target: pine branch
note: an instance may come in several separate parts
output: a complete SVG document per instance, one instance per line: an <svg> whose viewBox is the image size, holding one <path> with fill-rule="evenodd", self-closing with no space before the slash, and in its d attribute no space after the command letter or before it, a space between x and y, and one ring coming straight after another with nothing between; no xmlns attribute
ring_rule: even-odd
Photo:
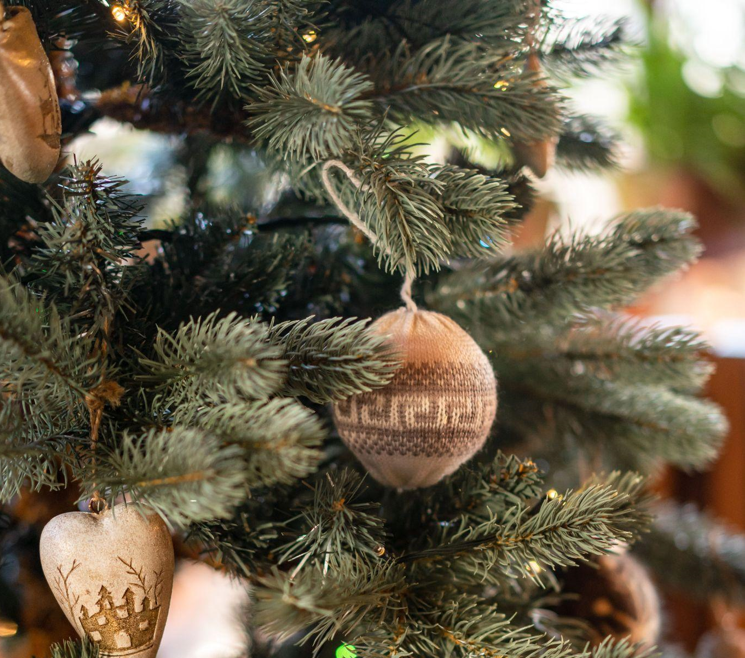
<svg viewBox="0 0 745 658"><path fill-rule="evenodd" d="M493 519L478 525L451 529L445 528L438 546L402 555L400 560L405 563L448 561L443 568L448 569L452 561L462 561L459 568L476 574L497 567L501 573L513 577L534 577L542 570L571 565L590 556L606 553L617 544L631 541L647 522L647 517L637 511L642 495L641 486L642 478L635 476L624 480L614 476L609 483L592 483L583 489L552 498L546 498L533 514L526 506L515 505L501 522Z"/></svg>
<svg viewBox="0 0 745 658"><path fill-rule="evenodd" d="M687 596L706 602L715 597L721 598L732 605L741 605L745 600L745 536L738 534L691 505L679 506L671 502L666 502L655 507L655 519L649 536L634 549L652 569L665 586L685 592Z"/></svg>
<svg viewBox="0 0 745 658"><path fill-rule="evenodd" d="M495 519L501 519L514 505L527 504L541 497L543 489L543 475L532 460L521 460L513 455L507 456L500 451L492 460L485 464L468 463L438 485L423 491L417 497L403 497L396 506L394 515L388 515L387 522L394 536L405 536L411 527L422 527L456 523L462 525L472 525Z"/></svg>
<svg viewBox="0 0 745 658"><path fill-rule="evenodd" d="M529 326L536 321L559 325L572 319L573 315L595 308L610 308L629 303L658 280L691 264L700 253L700 245L692 235L695 225L693 218L685 212L655 208L621 215L599 236L573 236L569 242L555 233L541 250L518 254L506 259L497 259L486 267L475 264L443 277L428 301L435 309L467 321L499 326Z"/></svg>
<svg viewBox="0 0 745 658"><path fill-rule="evenodd" d="M541 40L542 61L552 74L563 78L595 76L603 72L610 65L618 64L627 58L629 47L628 28L625 20L613 21L583 18L573 19L561 17Z"/></svg>
<svg viewBox="0 0 745 658"><path fill-rule="evenodd" d="M548 658L572 658L571 645L564 639L549 639L526 628L517 628L498 610L480 604L477 597L454 593L443 602L426 601L426 591L419 591L425 601L417 601L417 608L410 618L375 629L371 629L361 638L354 638L354 646L365 652L361 655L377 658L408 655L425 656L443 655L465 658L480 656L487 658L499 658L503 656L526 658L538 655Z"/></svg>
<svg viewBox="0 0 745 658"><path fill-rule="evenodd" d="M434 172L434 178L443 184L441 201L445 214L445 222L453 244L452 256L477 257L491 256L495 252L501 251L508 242L506 214L517 206L508 191L506 183L502 179L488 177L475 171L452 166L446 166Z"/></svg>
<svg viewBox="0 0 745 658"><path fill-rule="evenodd" d="M379 619L391 614L393 609L399 606L399 597L395 595L405 587L401 568L393 564L370 564L360 561L349 560L335 571L333 578L323 578L323 572L321 568L303 570L294 577L275 568L267 575L259 578L255 591L255 622L267 635L279 641L284 641L297 632L306 631L306 639L315 636L318 645L332 638L339 631L356 628L370 616Z"/></svg>
<svg viewBox="0 0 745 658"><path fill-rule="evenodd" d="M278 538L282 530L282 522L274 520L278 503L274 495L276 491L266 491L259 499L251 497L247 499L236 509L230 518L209 522L202 522L190 526L187 541L191 544L196 543L200 550L201 555L217 568L226 570L232 574L246 578L250 578L266 569L267 555L280 544ZM266 510L262 515L261 509Z"/></svg>
<svg viewBox="0 0 745 658"><path fill-rule="evenodd" d="M76 422L83 422L87 415L85 403L90 390L100 378L100 370L90 358L84 338L72 334L59 317L55 308L32 296L29 291L11 279L0 277L0 393L3 403L0 407L0 429L14 434L13 444L33 442L45 435L55 433L61 417ZM0 459L0 468L13 468L13 463ZM42 457L41 464L47 463Z"/></svg>
<svg viewBox="0 0 745 658"><path fill-rule="evenodd" d="M580 655L584 656L588 655L593 658L659 658L660 654L656 649L643 643L635 644L628 638L619 639L610 637L606 637L600 644L592 648L586 647L584 652Z"/></svg>
<svg viewBox="0 0 745 658"><path fill-rule="evenodd" d="M111 507L119 496L130 494L134 503L148 506L162 516L179 525L211 519L228 517L233 507L246 498L245 478L246 470L241 448L231 445L223 446L215 437L198 430L175 426L165 429L152 429L138 438L127 432L121 436L116 447L102 453L95 464L87 464L82 477L83 498L89 497L96 488L104 493Z"/></svg>
<svg viewBox="0 0 745 658"><path fill-rule="evenodd" d="M335 318L311 322L312 318L303 320L286 322L272 326L269 331L269 341L281 350L281 357L287 361L289 368L288 380L285 386L285 394L293 396L301 395L318 404L343 400L350 396L383 386L391 380L398 365L397 357L387 348L385 339L367 330L367 321Z"/></svg>
<svg viewBox="0 0 745 658"><path fill-rule="evenodd" d="M68 447L80 438L74 435L67 424L58 422L55 428L52 418L47 421L52 426L45 432L32 430L22 425L22 420L16 417L14 427L4 410L0 414L0 463L0 502L6 503L19 493L22 487L26 486L32 491L38 491L44 488L57 489L66 487L66 472L64 465L70 461Z"/></svg>
<svg viewBox="0 0 745 658"><path fill-rule="evenodd" d="M375 240L373 241L379 264L385 263L386 271L425 273L440 266L440 260L446 258L452 251L453 241L444 218L445 212L442 203L443 183L433 178L433 168L425 164L422 158L411 155L403 134L399 132L386 133L380 125L359 134L357 143L348 158L355 166L350 167L342 162L328 161L325 166L334 165L325 175L331 175L342 170L341 192L334 192L341 186L330 179L324 181L328 199L341 208L339 201L347 208L359 209L359 217Z"/></svg>
<svg viewBox="0 0 745 658"><path fill-rule="evenodd" d="M171 54L176 43L177 26L179 19L180 0L129 0L126 5L126 21L119 26L119 31L114 34L127 44L132 46L132 58L137 64L137 79L153 86L165 82L172 67Z"/></svg>
<svg viewBox="0 0 745 658"><path fill-rule="evenodd" d="M99 658L99 645L93 642L87 637L80 640L73 641L67 640L59 644L55 644L50 647L51 658Z"/></svg>
<svg viewBox="0 0 745 658"><path fill-rule="evenodd" d="M576 441L593 456L599 449L625 467L643 470L660 460L688 469L700 469L716 457L726 432L727 423L719 407L712 403L670 391L664 387L608 381L572 372L570 367L562 374L548 369L536 370L534 366L516 367L500 373L506 400L503 422L512 427L532 427L541 433L547 441Z"/></svg>
<svg viewBox="0 0 745 658"><path fill-rule="evenodd" d="M109 343L112 321L118 312L127 307L127 290L136 270L131 263L139 246L137 236L143 221L137 216L140 209L133 197L121 191L127 181L102 175L102 166L96 159L71 166L68 174L62 181L63 199L61 205L55 203L52 210L53 220L39 226L37 232L44 246L36 249L31 264L31 270L38 278L37 285L50 291L59 306L78 318L77 322L86 328L91 347L97 339Z"/></svg>
<svg viewBox="0 0 745 658"><path fill-rule="evenodd" d="M106 38L106 33L117 26L109 10L99 3L76 0L12 0L5 5L25 6L30 10L41 42L48 53L58 47L61 39L77 40L89 42L96 41L103 42Z"/></svg>
<svg viewBox="0 0 745 658"><path fill-rule="evenodd" d="M334 574L344 561L356 556L381 557L385 552L386 533L382 519L376 514L379 504L362 501L363 481L359 475L347 469L338 473L328 473L316 486L312 506L288 522L288 526L297 525L296 537L281 548L279 563L289 562L298 564L292 573L300 572L306 563L309 567L322 567L325 573L331 568Z"/></svg>
<svg viewBox="0 0 745 658"><path fill-rule="evenodd" d="M539 84L535 74L525 70L521 61L486 48L481 43L461 42L446 37L413 51L406 42L400 43L394 52L377 60L372 59L362 70L375 82L375 98L388 115L404 124L418 121L429 124L454 123L489 138L503 138L507 136L520 139L535 140L558 134L561 123L562 105L556 92L550 85Z"/></svg>
<svg viewBox="0 0 745 658"><path fill-rule="evenodd" d="M207 315L218 310L225 314L232 311L248 316L279 305L297 269L305 263L312 246L307 233L273 232L271 225L266 231L250 216L236 212L205 207L192 209L180 222L169 225L162 248L162 254L156 260L156 266L150 269L150 277L142 282L136 292L139 307L156 307L161 313L155 318L165 328L175 327L190 316Z"/></svg>
<svg viewBox="0 0 745 658"><path fill-rule="evenodd" d="M500 450L493 461L478 468L464 468L459 470L456 475L448 480L441 496L445 501L449 498L457 513L462 524L466 525L484 522L491 519L503 518L516 505L522 505L540 497L542 493L543 475L531 460L520 460L515 455L506 456Z"/></svg>
<svg viewBox="0 0 745 658"><path fill-rule="evenodd" d="M243 319L233 313L220 320L216 312L204 318L194 319L181 325L173 336L160 329L153 347L154 360L141 355L140 364L145 372L139 379L155 384L162 394L164 404L175 407L186 401L199 400L216 402L266 398L280 390L285 377L286 367L281 357L281 350L270 342L268 329L260 323Z"/></svg>
<svg viewBox="0 0 745 658"><path fill-rule="evenodd" d="M12 379L15 371L19 379L19 386L9 388L21 389L23 384L37 378L40 386L48 376L64 387L67 393L81 396L85 396L85 387L76 380L70 355L60 354L64 345L71 343L71 337L67 334L54 306L47 307L42 299L34 299L23 286L9 278L0 277L0 348L5 353L1 363L3 379Z"/></svg>
<svg viewBox="0 0 745 658"><path fill-rule="evenodd" d="M524 38L526 31L526 17L535 7L527 0L507 0L496 4L486 3L481 0L464 0L457 4L436 1L406 0L381 7L359 5L336 16L328 35L324 32L324 37L328 39L334 52L358 62L372 54L394 49L403 41L408 41L414 48L420 48L435 40L448 36L453 40L478 41L499 52L513 49L516 43ZM355 11L361 14L355 21L349 20Z"/></svg>
<svg viewBox="0 0 745 658"><path fill-rule="evenodd" d="M247 3L240 0L194 0L180 3L181 14L178 26L181 53L188 70L186 77L196 92L196 99L211 101L214 107L224 94L240 100L245 97L251 84L264 79L272 62L272 52L270 47L271 31L274 26L268 3L257 2Z"/></svg>
<svg viewBox="0 0 745 658"><path fill-rule="evenodd" d="M223 444L239 446L242 450L246 468L246 483L249 488L282 484L291 484L300 478L306 477L315 470L323 454L318 450L325 434L317 415L293 399L276 398L267 401L231 402L200 409L195 413L182 413L178 411L175 415L177 422L200 428L209 434L218 437Z"/></svg>
<svg viewBox="0 0 745 658"><path fill-rule="evenodd" d="M372 89L372 83L363 76L346 67L340 60L332 60L322 55L312 57L304 56L292 71L287 66L280 70L278 77L270 73L268 87L254 89L259 100L248 105L247 109L255 116L247 122L257 138L266 140L269 147L285 158L296 158L302 161L339 156L352 145L358 124L367 124L371 118L372 103L361 96Z"/></svg>
<svg viewBox="0 0 745 658"><path fill-rule="evenodd" d="M575 324L566 331L557 330L538 324L530 334L526 333L519 344L515 344L511 333L487 329L480 332L484 345L498 355L497 362L508 370L512 361L543 371L552 370L561 375L585 375L616 382L669 387L675 391L692 394L699 392L712 373L713 365L706 357L709 348L698 333L687 328L650 325L629 316L598 313L578 317Z"/></svg>
<svg viewBox="0 0 745 658"><path fill-rule="evenodd" d="M618 135L595 118L584 115L580 115L567 118L565 122L557 144L556 156L558 165L569 170L585 172L594 171L601 169L616 169L619 165L618 161L619 155Z"/></svg>

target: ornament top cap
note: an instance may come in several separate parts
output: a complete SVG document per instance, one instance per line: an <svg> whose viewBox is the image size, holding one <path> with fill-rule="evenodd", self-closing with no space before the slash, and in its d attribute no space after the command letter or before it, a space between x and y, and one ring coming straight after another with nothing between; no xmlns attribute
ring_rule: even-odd
<svg viewBox="0 0 745 658"><path fill-rule="evenodd" d="M373 323L373 328L379 335L388 335L394 348L402 354L407 362L453 362L461 360L465 355L469 359L482 359L488 364L486 357L471 336L457 323L446 315L433 311L421 310L411 311L403 307L382 316Z"/></svg>

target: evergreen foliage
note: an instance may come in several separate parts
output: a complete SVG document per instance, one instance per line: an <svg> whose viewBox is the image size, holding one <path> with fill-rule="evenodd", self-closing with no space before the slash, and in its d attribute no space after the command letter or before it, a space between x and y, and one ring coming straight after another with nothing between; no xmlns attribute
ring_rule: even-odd
<svg viewBox="0 0 745 658"><path fill-rule="evenodd" d="M650 531L650 540L636 547L639 555L653 567L665 583L677 591L685 591L686 595L705 602L714 595L731 605L740 605L743 599L745 576L745 537L733 531L690 504L681 506L668 501L655 506L655 521ZM691 578L691 573L696 573L696 579Z"/></svg>
<svg viewBox="0 0 745 658"><path fill-rule="evenodd" d="M503 153L515 143L558 138L558 165L578 171L616 166L616 135L594 118L572 114L560 89L569 77L594 75L627 50L623 25L570 21L550 4L524 0L379 0L357 4L346 0L126 0L118 23L104 3L81 0L12 0L32 8L45 49L67 48L89 64L106 53L106 65L81 68L80 86L106 88L99 102L86 93L64 117L69 138L86 129L74 112L109 116L175 136L179 171L186 174L184 209L163 227L148 226L147 199L136 199L96 161L74 161L42 187L22 184L0 169L0 486L0 501L10 506L35 490L79 486L82 500L93 495L152 508L192 541L200 558L251 585L251 651L258 655L326 655L343 641L368 658L415 656L543 658L648 658L649 649L620 640L589 647L546 622L561 587L561 569L634 542L652 564L674 544L671 528L679 524L690 538L668 580L700 570L697 592L742 601L745 547L697 514L665 509L653 529L642 472L662 463L700 469L714 458L726 425L718 407L697 397L711 372L704 341L691 329L642 325L621 311L653 285L693 263L701 251L690 215L660 208L625 213L598 235L555 233L539 249L507 252L511 229L525 217L534 189L509 156L490 172L473 164L465 151L437 160L423 151L422 136L460 131ZM391 383L401 359L367 322L396 305L402 275L415 275L416 302L458 320L488 353L499 379L499 415L484 451L437 486L404 494L384 488L366 475L333 430L328 405ZM228 158L237 202L229 207L210 194L217 156ZM613 472L559 487L554 473L582 462ZM53 658L94 658L97 649L86 642L52 647ZM527 445L553 468L547 477L535 462L509 453ZM692 539L698 526L723 539L714 548ZM277 194L240 195L269 180ZM535 51L546 68L539 74L525 65ZM235 173L250 150L252 176Z"/></svg>
<svg viewBox="0 0 745 658"><path fill-rule="evenodd" d="M96 658L100 655L99 650L97 645L86 638L80 641L65 641L59 644L53 645L50 649L51 658Z"/></svg>

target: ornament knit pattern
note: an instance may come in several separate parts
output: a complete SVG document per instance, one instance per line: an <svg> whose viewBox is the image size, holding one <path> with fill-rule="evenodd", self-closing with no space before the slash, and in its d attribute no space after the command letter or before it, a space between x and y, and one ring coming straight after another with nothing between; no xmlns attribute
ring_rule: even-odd
<svg viewBox="0 0 745 658"><path fill-rule="evenodd" d="M354 396L335 405L334 415L337 428L342 438L375 479L388 486L404 489L430 486L454 471L482 447L495 417L497 406L496 380L488 359L471 337L451 319L435 312L400 309L382 316L370 327L373 331L388 336L394 349L400 353L403 363L390 384L384 388Z"/></svg>

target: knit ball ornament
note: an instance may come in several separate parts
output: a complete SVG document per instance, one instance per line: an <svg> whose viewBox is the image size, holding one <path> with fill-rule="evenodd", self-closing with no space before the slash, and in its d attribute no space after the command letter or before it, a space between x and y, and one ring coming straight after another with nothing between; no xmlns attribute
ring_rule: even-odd
<svg viewBox="0 0 745 658"><path fill-rule="evenodd" d="M383 388L353 396L334 406L334 418L341 438L376 480L385 485L399 489L411 489L430 486L452 473L483 446L495 417L497 406L496 380L489 360L472 338L450 318L436 312L402 309L384 315L371 325L371 331L390 337L390 342L402 359L402 365L390 383Z"/></svg>

